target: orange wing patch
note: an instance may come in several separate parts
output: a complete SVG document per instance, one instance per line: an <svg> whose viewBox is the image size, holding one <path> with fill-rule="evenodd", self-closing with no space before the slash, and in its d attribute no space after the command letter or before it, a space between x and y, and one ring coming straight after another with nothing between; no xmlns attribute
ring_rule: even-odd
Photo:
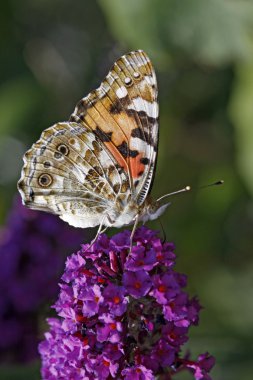
<svg viewBox="0 0 253 380"><path fill-rule="evenodd" d="M139 153L136 157L130 157L130 164L132 171L132 177L135 179L137 179L143 175L145 169L145 165L140 161L143 159L143 153Z"/></svg>
<svg viewBox="0 0 253 380"><path fill-rule="evenodd" d="M120 153L118 149L117 149L113 143L109 142L105 142L105 145L108 149L112 155L115 159L119 166L123 168L127 173L128 170L128 165L126 161Z"/></svg>

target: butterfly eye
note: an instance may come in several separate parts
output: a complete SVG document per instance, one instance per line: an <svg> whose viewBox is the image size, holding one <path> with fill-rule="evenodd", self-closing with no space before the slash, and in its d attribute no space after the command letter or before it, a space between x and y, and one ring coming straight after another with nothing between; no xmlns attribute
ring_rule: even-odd
<svg viewBox="0 0 253 380"><path fill-rule="evenodd" d="M38 181L39 185L41 185L43 187L47 187L51 185L53 180L51 176L48 174L43 174L39 176Z"/></svg>
<svg viewBox="0 0 253 380"><path fill-rule="evenodd" d="M129 86L132 84L132 79L130 77L126 77L125 80L124 79L126 85Z"/></svg>
<svg viewBox="0 0 253 380"><path fill-rule="evenodd" d="M67 154L68 156L69 151L68 147L66 145L62 144L60 144L59 146L58 144L57 150L62 154L66 156Z"/></svg>

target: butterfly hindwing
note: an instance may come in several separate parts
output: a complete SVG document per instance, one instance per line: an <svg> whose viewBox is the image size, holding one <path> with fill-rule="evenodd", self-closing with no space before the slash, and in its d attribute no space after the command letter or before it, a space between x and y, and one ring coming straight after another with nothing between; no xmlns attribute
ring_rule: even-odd
<svg viewBox="0 0 253 380"><path fill-rule="evenodd" d="M132 195L140 205L145 199L149 191L154 171L157 151L158 139L158 119L157 86L155 72L149 59L143 51L136 51L121 57L114 65L98 89L92 92L80 101L70 119L83 124L94 132L104 143L106 147L129 178Z"/></svg>
<svg viewBox="0 0 253 380"><path fill-rule="evenodd" d="M57 214L63 219L76 226L90 227L99 224L102 214L114 206L116 197L125 194L128 187L127 177L119 173L114 162L94 133L75 123L58 123L43 132L40 139L25 155L22 177L18 184L24 203L32 208L39 209Z"/></svg>

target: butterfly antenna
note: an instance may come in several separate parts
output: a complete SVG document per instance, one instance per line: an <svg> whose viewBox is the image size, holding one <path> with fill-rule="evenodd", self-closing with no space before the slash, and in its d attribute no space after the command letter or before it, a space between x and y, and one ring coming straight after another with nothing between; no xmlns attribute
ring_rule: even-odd
<svg viewBox="0 0 253 380"><path fill-rule="evenodd" d="M191 187L190 186L186 186L186 187L177 191L166 194L161 197L157 199L157 203L166 197L167 197L181 193L190 191L191 189ZM209 187L222 185L224 184L224 180L220 180L213 183L206 185L200 186L199 189L203 189Z"/></svg>
<svg viewBox="0 0 253 380"><path fill-rule="evenodd" d="M202 185L204 186L199 187L199 189L203 189L209 187L215 186L222 185L224 184L224 180L221 180L217 181L213 183L206 185Z"/></svg>
<svg viewBox="0 0 253 380"><path fill-rule="evenodd" d="M156 200L158 202L165 198L166 197L167 197L181 193L190 191L191 189L191 187L190 186L186 186L186 187L177 191L166 194Z"/></svg>

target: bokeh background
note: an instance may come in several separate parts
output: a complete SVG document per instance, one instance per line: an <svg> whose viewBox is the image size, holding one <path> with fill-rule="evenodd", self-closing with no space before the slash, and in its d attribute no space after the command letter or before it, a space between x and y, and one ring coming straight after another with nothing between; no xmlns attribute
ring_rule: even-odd
<svg viewBox="0 0 253 380"><path fill-rule="evenodd" d="M51 313L50 307L57 294L57 284L66 255L78 249L80 243L89 240L94 232L69 229L53 217L23 209L17 196L16 183L20 175L23 153L39 136L42 130L56 122L67 120L77 101L100 83L115 59L130 50L143 49L149 54L156 69L159 86L160 118L160 141L158 161L153 193L158 196L191 184L193 191L185 195L178 195L162 219L167 238L175 242L178 256L177 270L188 274L189 280L189 292L198 295L204 308L201 315L200 326L191 331L189 346L194 356L207 350L216 356L217 364L212 373L215 380L251 380L253 372L253 207L252 199L253 185L253 1L197 0L55 0L8 0L0 4L1 82L0 91L0 221L2 226L0 236L0 378L5 380L14 379L39 379L39 362L36 351L36 344L47 328L44 319ZM224 186L199 190L201 186L219 179L225 180ZM154 221L150 226L160 228ZM192 377L177 376L179 380Z"/></svg>

